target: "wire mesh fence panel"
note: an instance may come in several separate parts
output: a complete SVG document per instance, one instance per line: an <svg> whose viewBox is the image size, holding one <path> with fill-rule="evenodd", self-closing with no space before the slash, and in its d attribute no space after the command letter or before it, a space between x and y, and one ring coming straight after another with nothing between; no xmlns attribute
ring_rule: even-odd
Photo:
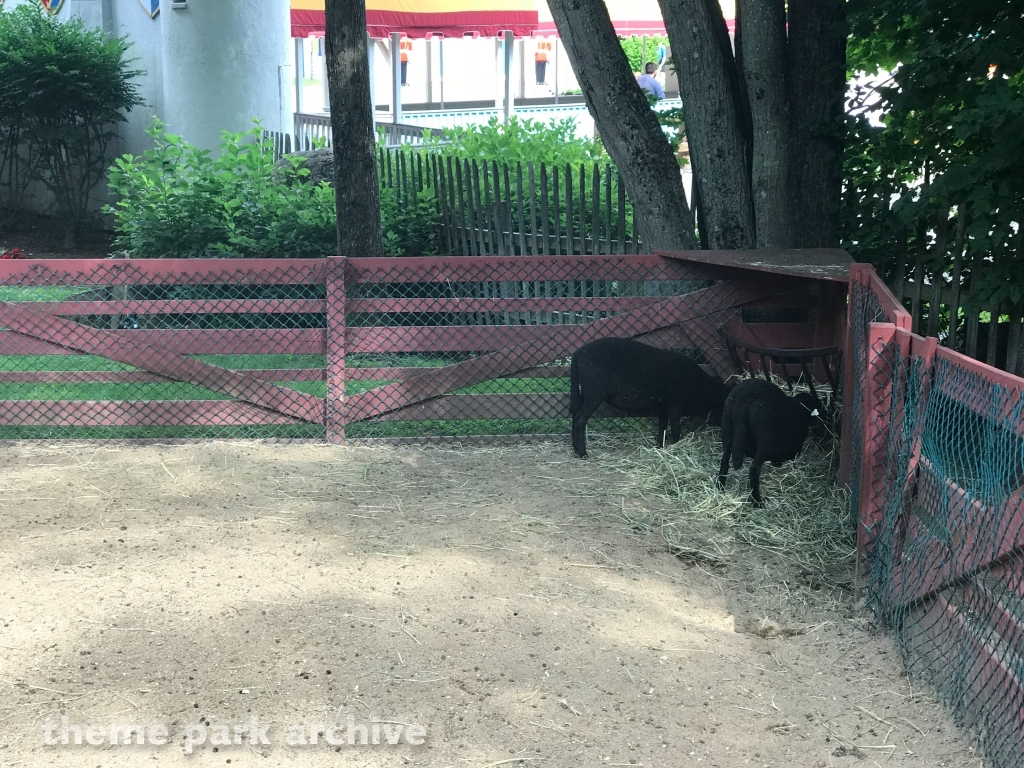
<svg viewBox="0 0 1024 768"><path fill-rule="evenodd" d="M865 355L854 354L857 381L863 386L859 545L871 558L867 598L880 620L892 629L905 664L916 680L932 685L947 704L956 721L975 735L988 765L1007 768L1024 765L1024 497L1024 381L942 347L934 337L923 338L891 323L869 323L862 339ZM872 301L851 289L851 326L859 311L871 316ZM884 304L893 298L873 281L867 288Z"/></svg>
<svg viewBox="0 0 1024 768"><path fill-rule="evenodd" d="M863 472L865 430L861 428L865 421L864 400L869 388L866 381L871 344L870 333L872 323L886 323L908 328L910 319L894 299L883 304L886 293L872 270L858 266L851 271L849 294L849 310L850 334L848 340L847 362L851 375L847 382L844 407L851 414L847 426L850 449L850 503L851 515L858 524L859 551L868 555L877 532L873 529L878 517L861 515L861 487L865 480ZM883 403L885 395L875 387Z"/></svg>
<svg viewBox="0 0 1024 768"><path fill-rule="evenodd" d="M584 342L604 336L639 337L654 345L684 349L721 376L733 370L717 328L736 313L736 304L764 296L773 288L712 279L694 265L659 256L517 257L409 259L348 259L345 274L345 383L344 432L347 439L453 438L480 435L564 434L569 431L569 357ZM592 431L648 428L603 410L592 423Z"/></svg>
<svg viewBox="0 0 1024 768"><path fill-rule="evenodd" d="M326 303L323 260L223 260L97 261L51 260L5 263L0 272L0 439L143 439L180 440L217 437L321 439L324 433Z"/></svg>

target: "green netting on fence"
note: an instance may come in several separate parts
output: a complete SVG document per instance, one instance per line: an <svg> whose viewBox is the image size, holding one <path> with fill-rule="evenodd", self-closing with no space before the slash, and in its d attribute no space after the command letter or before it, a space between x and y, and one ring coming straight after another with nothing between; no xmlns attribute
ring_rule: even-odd
<svg viewBox="0 0 1024 768"><path fill-rule="evenodd" d="M1015 379L981 368L966 358L941 350L932 359L924 339L893 329L893 341L868 348L865 334L861 341L866 356L856 358L858 386L864 389L864 461L857 470L866 476L860 506L861 523L870 525L870 570L867 582L868 603L882 623L891 628L904 661L915 682L929 684L947 704L954 720L976 738L988 766L1018 768L1024 764L1024 475L1024 394ZM870 316L876 311L867 296L857 293L854 316Z"/></svg>

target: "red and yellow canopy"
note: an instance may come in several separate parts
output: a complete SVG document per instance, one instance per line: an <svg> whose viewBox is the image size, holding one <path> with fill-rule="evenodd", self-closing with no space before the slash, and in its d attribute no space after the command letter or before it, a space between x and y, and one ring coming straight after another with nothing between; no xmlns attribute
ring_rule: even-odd
<svg viewBox="0 0 1024 768"><path fill-rule="evenodd" d="M367 30L371 37L384 38L394 32L402 33L410 37L419 38L441 35L448 37L460 37L468 34L494 38L507 29L517 36L530 36L538 28L538 12L535 0L366 0ZM325 23L325 0L291 0L292 37L323 36Z"/></svg>
<svg viewBox="0 0 1024 768"><path fill-rule="evenodd" d="M366 0L368 34L375 38L384 38L395 31L416 39L433 36L458 37L465 35L493 37L508 29L518 37L537 35L558 35L545 0ZM639 35L665 35L658 0L605 0L616 31L620 36ZM324 32L324 14L325 0L291 0L292 37L322 36ZM729 22L734 16L734 0L720 0Z"/></svg>

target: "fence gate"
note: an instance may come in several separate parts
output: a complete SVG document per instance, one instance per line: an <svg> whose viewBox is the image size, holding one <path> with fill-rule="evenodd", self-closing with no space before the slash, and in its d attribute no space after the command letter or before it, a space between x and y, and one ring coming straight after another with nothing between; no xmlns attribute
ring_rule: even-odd
<svg viewBox="0 0 1024 768"><path fill-rule="evenodd" d="M136 260L4 262L0 269L0 438L132 438L170 440L210 437L322 438L324 431L323 369L325 298L323 260Z"/></svg>
<svg viewBox="0 0 1024 768"><path fill-rule="evenodd" d="M713 276L699 265L664 256L598 256L567 258L533 257L350 259L329 275L328 296L345 296L344 333L329 332L328 381L345 381L346 402L328 409L328 439L454 437L480 435L565 433L568 428L568 357L584 342L604 336L637 336L655 345L690 350L696 359L723 377L734 370L717 328L737 313L738 306L779 291L777 283L742 284ZM608 411L600 411L594 429L617 428Z"/></svg>

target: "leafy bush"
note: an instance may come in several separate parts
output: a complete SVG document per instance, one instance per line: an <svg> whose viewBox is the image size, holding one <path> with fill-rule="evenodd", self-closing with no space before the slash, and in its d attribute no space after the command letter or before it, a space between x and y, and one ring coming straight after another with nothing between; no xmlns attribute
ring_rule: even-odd
<svg viewBox="0 0 1024 768"><path fill-rule="evenodd" d="M442 255L444 248L439 201L433 187L427 187L416 194L415 202L408 201L396 188L381 188L381 213L385 253L389 256L427 256Z"/></svg>
<svg viewBox="0 0 1024 768"><path fill-rule="evenodd" d="M639 73L643 71L643 63L644 43L643 38L635 35L627 38L620 38L621 44L633 73ZM648 36L646 40L646 61L658 64L657 58L659 46L668 46L668 38L663 36Z"/></svg>
<svg viewBox="0 0 1024 768"><path fill-rule="evenodd" d="M138 258L268 257L320 257L333 253L337 244L335 192L329 183L310 184L304 158L285 155L286 163L275 165L273 139L262 135L259 125L243 133L224 133L217 158L188 144L176 135L167 133L159 120L148 131L157 146L138 157L127 155L117 160L109 175L110 190L120 199L108 212L114 214L117 236L114 244ZM386 253L390 255L438 255L441 249L439 202L431 190L422 191L414 205L408 205L397 189L381 188L381 201Z"/></svg>
<svg viewBox="0 0 1024 768"><path fill-rule="evenodd" d="M527 119L521 119L513 115L508 122L501 122L495 116L485 125L443 129L440 136L431 134L425 141L425 149L460 159L485 160L513 164L517 162L527 163L568 164L593 163L602 159L603 149L596 140L577 137L575 119L569 118L549 123Z"/></svg>
<svg viewBox="0 0 1024 768"><path fill-rule="evenodd" d="M262 139L258 125L245 133L224 133L217 160L166 131L158 120L149 131L157 146L140 157L127 155L117 160L109 175L110 190L121 199L108 211L115 216L117 235L115 243L137 258L317 256L331 252L336 241L334 195L329 185L312 186L301 181L309 172L301 167L303 161L294 157L292 165L276 175L272 138Z"/></svg>
<svg viewBox="0 0 1024 768"><path fill-rule="evenodd" d="M73 245L77 228L87 217L91 194L103 178L109 162L108 149L117 136L115 125L126 120L126 113L142 103L133 79L140 73L129 69L129 39L110 37L103 30L87 28L79 19L63 22L48 14L38 2L20 6L7 13L0 13L0 173L7 188L5 207L18 208L31 179L40 179L55 197L57 210L66 227L66 244Z"/></svg>

